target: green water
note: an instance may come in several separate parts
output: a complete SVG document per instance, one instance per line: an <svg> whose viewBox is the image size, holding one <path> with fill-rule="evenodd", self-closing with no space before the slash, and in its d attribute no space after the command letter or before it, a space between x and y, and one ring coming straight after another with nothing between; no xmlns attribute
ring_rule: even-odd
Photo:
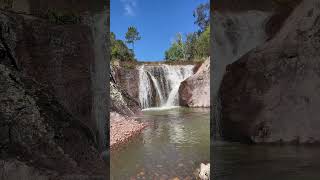
<svg viewBox="0 0 320 180"><path fill-rule="evenodd" d="M218 141L213 144L213 176L215 180L320 180L320 147L316 146L284 146L262 145L250 145Z"/></svg>
<svg viewBox="0 0 320 180"><path fill-rule="evenodd" d="M201 162L209 162L210 158L210 136L209 109L174 108L167 110L156 110L144 111L142 116L138 120L149 125L142 133L120 149L111 153L111 180L140 179L169 179L177 177L180 179L196 179L196 170L199 166Z"/></svg>

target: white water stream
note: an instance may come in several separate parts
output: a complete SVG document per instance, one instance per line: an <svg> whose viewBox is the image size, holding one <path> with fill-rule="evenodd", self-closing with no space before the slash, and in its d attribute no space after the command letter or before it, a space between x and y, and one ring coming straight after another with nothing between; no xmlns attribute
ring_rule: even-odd
<svg viewBox="0 0 320 180"><path fill-rule="evenodd" d="M167 108L174 107L179 105L179 94L178 92L181 82L193 74L193 65L168 65L163 64L159 65L143 65L139 67L139 97L140 103L143 109L150 108L158 107L163 108Z"/></svg>

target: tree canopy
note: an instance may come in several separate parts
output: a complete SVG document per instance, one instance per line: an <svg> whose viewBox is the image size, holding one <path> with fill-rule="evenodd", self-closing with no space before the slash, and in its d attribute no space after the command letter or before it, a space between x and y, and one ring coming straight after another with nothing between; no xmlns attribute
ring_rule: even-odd
<svg viewBox="0 0 320 180"><path fill-rule="evenodd" d="M127 46L122 40L116 39L116 36L112 31L110 35L111 51L111 60L115 60L116 59L122 61L135 61L134 54L134 52L130 49Z"/></svg>
<svg viewBox="0 0 320 180"><path fill-rule="evenodd" d="M210 9L209 3L204 3L206 4L201 4L195 9L193 14L196 19L194 23L198 25L200 30L196 32L189 33L183 36L178 32L174 41L171 45L168 50L165 51L165 60L170 61L185 60L183 61L190 60L199 60L210 56L210 37L209 14Z"/></svg>
<svg viewBox="0 0 320 180"><path fill-rule="evenodd" d="M210 7L209 3L203 3L205 4L201 4L194 10L193 15L196 19L194 23L198 25L200 29L201 33L202 32L209 26L210 20Z"/></svg>
<svg viewBox="0 0 320 180"><path fill-rule="evenodd" d="M133 48L134 51L134 43L142 38L141 37L139 34L139 33L135 27L131 26L127 28L129 29L128 30L125 36L126 41L128 44L132 44Z"/></svg>

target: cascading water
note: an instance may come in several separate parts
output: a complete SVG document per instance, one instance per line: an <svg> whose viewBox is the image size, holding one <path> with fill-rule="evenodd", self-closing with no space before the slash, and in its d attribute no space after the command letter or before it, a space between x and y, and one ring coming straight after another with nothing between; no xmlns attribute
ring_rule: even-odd
<svg viewBox="0 0 320 180"><path fill-rule="evenodd" d="M152 96L149 96L151 91L151 86L147 72L144 71L144 66L140 66L142 67L139 67L139 97L140 103L143 108L146 107L150 107L150 97Z"/></svg>
<svg viewBox="0 0 320 180"><path fill-rule="evenodd" d="M193 65L168 65L163 64L159 65L143 65L139 67L139 98L142 108L159 107L165 107L178 106L179 104L178 100L179 96L178 92L181 82L193 74Z"/></svg>

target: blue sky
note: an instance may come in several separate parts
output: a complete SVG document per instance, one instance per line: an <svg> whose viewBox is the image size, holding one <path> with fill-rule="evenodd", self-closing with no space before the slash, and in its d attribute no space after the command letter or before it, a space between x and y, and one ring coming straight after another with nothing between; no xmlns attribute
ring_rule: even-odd
<svg viewBox="0 0 320 180"><path fill-rule="evenodd" d="M135 54L137 59L141 61L156 61L163 60L165 50L169 48L172 41L177 33L179 32L183 34L196 31L198 28L194 23L193 10L201 3L208 2L208 0L111 0L111 14L110 18L111 24L111 31L115 33L117 38L124 40L125 34L129 26L136 26L139 32L140 32L141 40L135 43ZM131 45L129 45L130 49Z"/></svg>

